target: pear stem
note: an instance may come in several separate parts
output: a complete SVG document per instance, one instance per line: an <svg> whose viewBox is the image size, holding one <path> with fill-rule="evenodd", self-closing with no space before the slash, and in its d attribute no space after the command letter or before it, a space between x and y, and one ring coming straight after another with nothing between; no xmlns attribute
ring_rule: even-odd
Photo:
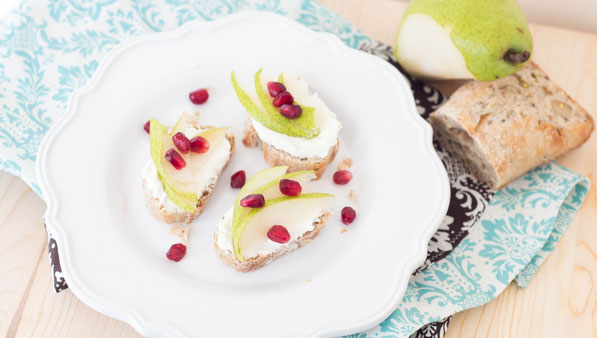
<svg viewBox="0 0 597 338"><path fill-rule="evenodd" d="M509 49L504 55L504 60L510 63L515 64L521 64L529 60L529 59L531 55L529 51L518 52L512 49Z"/></svg>

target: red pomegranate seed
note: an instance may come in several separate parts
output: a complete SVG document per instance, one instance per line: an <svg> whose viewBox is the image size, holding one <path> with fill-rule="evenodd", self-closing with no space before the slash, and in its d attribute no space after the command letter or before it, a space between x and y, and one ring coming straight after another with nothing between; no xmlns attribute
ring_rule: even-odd
<svg viewBox="0 0 597 338"><path fill-rule="evenodd" d="M290 235L288 231L284 226L280 225L273 225L269 230L267 234L268 238L274 242L283 244L288 242L290 239Z"/></svg>
<svg viewBox="0 0 597 338"><path fill-rule="evenodd" d="M202 104L206 102L208 100L209 96L207 89L203 88L197 90L190 93L189 96L190 101L195 104Z"/></svg>
<svg viewBox="0 0 597 338"><path fill-rule="evenodd" d="M292 104L294 100L292 96L289 92L283 92L279 94L273 99L273 103L274 107L280 107L283 105L288 104Z"/></svg>
<svg viewBox="0 0 597 338"><path fill-rule="evenodd" d="M181 132L177 132L176 134L172 136L172 140L174 144L177 148L182 154L187 154L191 149L191 143L187 137Z"/></svg>
<svg viewBox="0 0 597 338"><path fill-rule="evenodd" d="M281 179L279 183L279 187L280 191L283 195L290 196L297 196L301 194L302 188L299 182L293 180L285 179Z"/></svg>
<svg viewBox="0 0 597 338"><path fill-rule="evenodd" d="M208 151L210 147L209 141L203 137L201 136L197 136L190 140L190 148L192 152L197 153L204 153Z"/></svg>
<svg viewBox="0 0 597 338"><path fill-rule="evenodd" d="M268 90L271 96L274 97L286 91L286 87L281 83L277 82L271 82L271 81L267 83Z"/></svg>
<svg viewBox="0 0 597 338"><path fill-rule="evenodd" d="M344 207L341 212L341 219L343 224L347 225L352 223L356 217L356 211L351 207Z"/></svg>
<svg viewBox="0 0 597 338"><path fill-rule="evenodd" d="M246 175L244 170L239 170L231 176L231 182L230 184L232 188L241 188L244 186L246 179Z"/></svg>
<svg viewBox="0 0 597 338"><path fill-rule="evenodd" d="M265 204L265 200L263 195L261 194L251 194L241 199L240 204L242 207L255 208L260 208L264 206Z"/></svg>
<svg viewBox="0 0 597 338"><path fill-rule="evenodd" d="M334 173L333 178L334 183L341 185L343 185L347 184L351 180L353 176L351 172L348 170L339 170Z"/></svg>
<svg viewBox="0 0 597 338"><path fill-rule="evenodd" d="M170 260L177 262L179 261L185 256L186 252L186 247L185 245L181 243L177 243L172 245L169 250L166 254L166 257Z"/></svg>
<svg viewBox="0 0 597 338"><path fill-rule="evenodd" d="M143 128L149 135L150 133L150 120L149 120L144 124Z"/></svg>
<svg viewBox="0 0 597 338"><path fill-rule="evenodd" d="M280 107L280 113L284 116L289 119L295 119L301 116L302 112L302 108L298 105L294 104L285 104Z"/></svg>
<svg viewBox="0 0 597 338"><path fill-rule="evenodd" d="M172 148L166 152L165 157L177 170L181 170L182 169L186 166L186 162L178 152Z"/></svg>

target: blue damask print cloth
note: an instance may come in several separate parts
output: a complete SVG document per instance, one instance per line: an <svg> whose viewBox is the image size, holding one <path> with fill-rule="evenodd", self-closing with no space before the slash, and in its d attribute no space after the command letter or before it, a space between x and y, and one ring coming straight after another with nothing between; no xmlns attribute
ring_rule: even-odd
<svg viewBox="0 0 597 338"><path fill-rule="evenodd" d="M404 72L391 56L391 47L372 41L347 21L312 0L24 0L0 24L0 169L21 177L39 194L34 166L38 147L48 129L64 111L70 94L89 80L108 51L123 41L138 35L173 29L191 20L213 20L231 13L248 9L270 11L289 17L314 30L333 33L348 45L382 57ZM353 337L399 337L413 334L419 337L441 337L452 313L484 304L494 298L514 279L522 288L527 285L540 265L550 253L580 207L589 187L587 179L554 163L536 168L500 191L492 191L474 179L458 161L452 158L436 144L436 149L447 169L452 187L452 201L446 218L429 245L427 261L411 278L402 302L393 314L381 324ZM420 112L424 118L444 100L442 94L405 74L410 82ZM59 280L63 284L56 248L59 244L50 237L55 286L59 290Z"/></svg>

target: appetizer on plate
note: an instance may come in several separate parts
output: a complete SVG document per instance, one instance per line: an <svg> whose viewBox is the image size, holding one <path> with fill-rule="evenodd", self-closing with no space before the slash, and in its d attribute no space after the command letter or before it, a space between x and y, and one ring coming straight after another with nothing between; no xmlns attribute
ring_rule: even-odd
<svg viewBox="0 0 597 338"><path fill-rule="evenodd" d="M218 225L215 235L215 246L219 257L228 265L241 272L249 272L260 268L276 259L309 243L321 232L330 215L329 211L334 195L319 193L305 193L307 186L316 176L313 170L287 173L289 166L279 166L260 171L248 180L237 196L233 206L224 216Z"/></svg>
<svg viewBox="0 0 597 338"><path fill-rule="evenodd" d="M253 147L261 145L265 160L270 166L287 165L290 171L313 170L317 179L321 177L325 169L333 160L339 148L338 134L341 126L335 115L317 94L312 92L305 81L292 74L282 73L277 79L263 75L260 69L254 76L254 90L243 89L239 84L233 71L231 76L232 84L239 100L249 115L243 142L246 146Z"/></svg>
<svg viewBox="0 0 597 338"><path fill-rule="evenodd" d="M190 223L201 213L215 186L219 177L231 158L235 143L234 136L228 134L228 128L217 128L198 125L198 115L183 114L173 128L168 128L155 119L150 119L150 144L152 161L148 162L143 171L143 187L147 204L152 214L157 218L167 223Z"/></svg>

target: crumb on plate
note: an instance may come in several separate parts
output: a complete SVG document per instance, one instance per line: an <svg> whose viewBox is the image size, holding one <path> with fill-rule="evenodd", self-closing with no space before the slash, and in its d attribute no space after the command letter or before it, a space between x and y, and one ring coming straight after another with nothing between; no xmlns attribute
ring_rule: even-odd
<svg viewBox="0 0 597 338"><path fill-rule="evenodd" d="M184 242L182 243L187 243L188 239L189 231L188 225L186 224L182 224L176 223L171 226L170 230L170 234L175 235L176 235Z"/></svg>
<svg viewBox="0 0 597 338"><path fill-rule="evenodd" d="M338 170L346 170L352 167L353 163L353 161L351 158L347 157L346 156L338 165Z"/></svg>
<svg viewBox="0 0 597 338"><path fill-rule="evenodd" d="M349 197L353 200L357 202L359 201L359 197L358 193L356 193L355 189L351 189L349 193Z"/></svg>

